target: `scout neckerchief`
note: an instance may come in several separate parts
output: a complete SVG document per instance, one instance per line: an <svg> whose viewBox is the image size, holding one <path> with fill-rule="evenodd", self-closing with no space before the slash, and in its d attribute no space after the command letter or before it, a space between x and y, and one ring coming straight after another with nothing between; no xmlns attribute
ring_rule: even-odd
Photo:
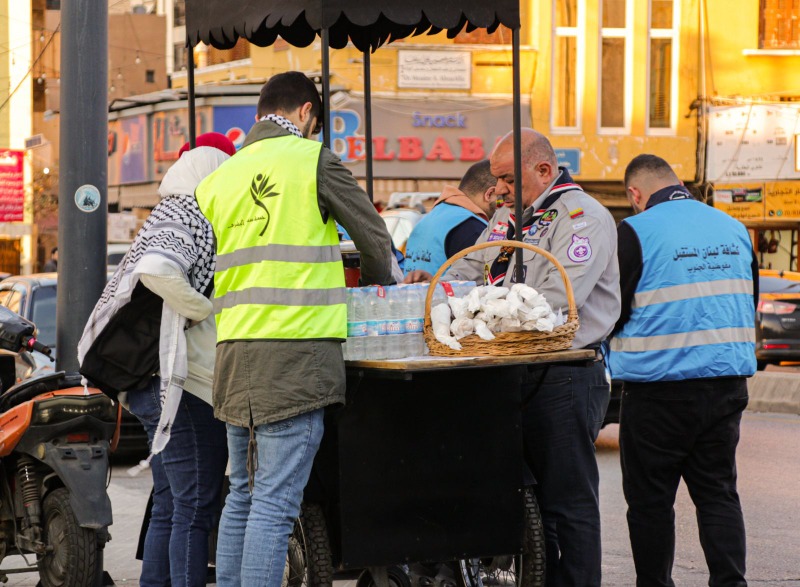
<svg viewBox="0 0 800 587"><path fill-rule="evenodd" d="M537 210L533 213L529 219L525 219L525 213L523 213L523 234L530 232L532 227L549 212L554 213L548 209L566 192L583 189L575 183L565 168L559 168L561 172L556 184L551 190L548 196ZM502 247L499 254L492 264L486 276L486 281L491 285L501 282L506 276L511 259L516 249L512 247ZM513 240L515 233L515 217L512 213L509 217L508 231L503 240ZM515 281L524 282L524 277L520 279L515 276Z"/></svg>

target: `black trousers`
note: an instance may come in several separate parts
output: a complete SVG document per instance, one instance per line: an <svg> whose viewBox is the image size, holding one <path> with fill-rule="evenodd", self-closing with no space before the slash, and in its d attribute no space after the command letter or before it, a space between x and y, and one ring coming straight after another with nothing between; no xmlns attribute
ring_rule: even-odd
<svg viewBox="0 0 800 587"><path fill-rule="evenodd" d="M602 424L609 401L609 389L603 362L596 362L587 366L555 365L544 369L531 367L523 392L527 400L523 414L523 426L526 460L536 479L535 493L540 506L546 542L547 587L601 587L601 545L599 499L599 476L594 444Z"/></svg>
<svg viewBox="0 0 800 587"><path fill-rule="evenodd" d="M674 503L679 482L683 477L695 506L701 543L710 574L709 587L745 587L745 529L736 483L737 477L735 456L742 412L748 403L746 381L742 378L719 378L641 384L626 383L623 392L620 420L620 445L624 494L628 504L627 516L638 587L674 587L671 575L675 550Z"/></svg>

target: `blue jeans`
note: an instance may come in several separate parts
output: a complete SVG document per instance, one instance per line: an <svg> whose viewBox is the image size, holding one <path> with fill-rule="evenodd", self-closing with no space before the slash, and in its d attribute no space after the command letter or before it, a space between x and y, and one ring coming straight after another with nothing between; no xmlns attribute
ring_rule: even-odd
<svg viewBox="0 0 800 587"><path fill-rule="evenodd" d="M214 417L211 405L184 391L168 444L151 462L154 489L152 513L145 541L140 586L145 587L191 587L205 585L208 566L208 536L219 512L220 496L227 460L225 425ZM159 379L155 376L146 388L128 393L130 411L142 422L151 443L161 414Z"/></svg>
<svg viewBox="0 0 800 587"><path fill-rule="evenodd" d="M547 587L601 587L601 545L599 499L599 476L594 444L602 424L609 401L609 386L602 361L585 366L554 365L547 368L531 368L524 394L528 401L523 412L523 431L527 461L536 479L535 492L540 506L545 536L547 576Z"/></svg>
<svg viewBox="0 0 800 587"><path fill-rule="evenodd" d="M251 431L246 428L228 424L228 441L230 457L230 492L227 496L220 525L216 559L217 584L222 587L280 587L287 557L288 541L299 513L304 489L309 478L313 462L323 435L323 408L280 421L254 427L257 461L252 496L248 484L247 457Z"/></svg>

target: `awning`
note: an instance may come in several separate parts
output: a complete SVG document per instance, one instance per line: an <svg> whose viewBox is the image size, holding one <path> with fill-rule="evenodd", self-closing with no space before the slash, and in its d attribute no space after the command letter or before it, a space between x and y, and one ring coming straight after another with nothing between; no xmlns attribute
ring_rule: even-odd
<svg viewBox="0 0 800 587"><path fill-rule="evenodd" d="M382 0L223 0L186 0L186 27L188 44L194 46L202 42L223 50L233 47L239 38L244 38L255 45L270 46L279 35L292 45L300 47L308 46L322 29L329 29L331 48L344 48L350 40L362 52L375 49L387 42L426 32L433 34L445 29L451 39L466 26L468 32L478 28L485 28L492 32L502 25L515 30L520 26L519 0L404 0L396 1Z"/></svg>

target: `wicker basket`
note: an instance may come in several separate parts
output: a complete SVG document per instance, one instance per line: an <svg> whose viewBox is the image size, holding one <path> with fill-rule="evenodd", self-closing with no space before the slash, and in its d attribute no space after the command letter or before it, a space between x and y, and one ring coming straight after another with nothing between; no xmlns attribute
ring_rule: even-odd
<svg viewBox="0 0 800 587"><path fill-rule="evenodd" d="M447 260L433 278L428 289L425 305L424 328L424 337L432 355L443 356L504 356L526 354L534 354L569 349L579 326L578 315L571 283L563 267L552 254L536 246L516 241L503 240L477 244L467 248ZM557 327L551 332L532 331L495 333L495 340L487 341L474 334L465 337L459 340L463 350L456 351L441 343L434 337L430 315L432 299L439 280L452 264L471 253L488 247L511 247L528 249L547 258L558 270L565 284L568 306L567 323Z"/></svg>

